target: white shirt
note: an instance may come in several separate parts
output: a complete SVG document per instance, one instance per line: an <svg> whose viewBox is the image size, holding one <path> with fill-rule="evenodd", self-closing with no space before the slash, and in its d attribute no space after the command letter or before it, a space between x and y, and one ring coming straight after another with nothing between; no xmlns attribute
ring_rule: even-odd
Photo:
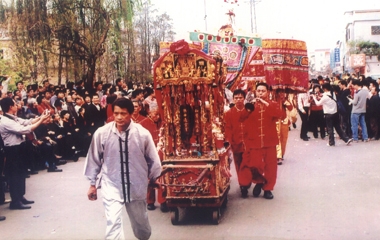
<svg viewBox="0 0 380 240"><path fill-rule="evenodd" d="M31 129L31 124L33 119L29 119L27 120L6 114L9 116L13 118L14 120L8 118L4 116L1 116L0 127L1 136L3 139L5 147L6 146L15 146L19 145L23 142L25 141L23 137L24 134L28 134L32 132Z"/></svg>
<svg viewBox="0 0 380 240"><path fill-rule="evenodd" d="M313 94L313 98L317 106L323 106L323 110L324 114L333 114L337 112L337 103L332 99L331 98L331 93L329 92L324 92L321 99L320 98L319 102ZM336 101L336 97L334 93L333 92L333 97Z"/></svg>
<svg viewBox="0 0 380 240"><path fill-rule="evenodd" d="M309 92L305 93L302 93L298 94L297 99L298 104L298 108L301 112L305 111L304 108L305 107L310 107L310 103L309 98L310 97Z"/></svg>
<svg viewBox="0 0 380 240"><path fill-rule="evenodd" d="M102 193L105 198L123 202L124 200L123 193L120 154L120 149L119 138L125 140L125 132L120 133L116 128L115 122L111 122L99 128L99 129L95 132L86 158L84 174L90 179L91 185L95 185L99 173L101 173L101 177L100 183L102 187ZM146 199L148 179L156 179L161 173L161 163L154 143L151 134L139 124L131 122L127 130L129 130L128 139L128 154L130 185L130 200L142 200ZM125 152L125 142L122 145L122 151Z"/></svg>

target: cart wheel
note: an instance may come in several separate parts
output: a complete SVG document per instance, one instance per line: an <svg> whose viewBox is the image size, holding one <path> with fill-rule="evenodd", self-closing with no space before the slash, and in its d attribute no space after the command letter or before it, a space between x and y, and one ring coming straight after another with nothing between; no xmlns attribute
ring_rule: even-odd
<svg viewBox="0 0 380 240"><path fill-rule="evenodd" d="M179 212L178 208L173 208L170 210L171 220L172 225L178 225L179 223Z"/></svg>
<svg viewBox="0 0 380 240"><path fill-rule="evenodd" d="M216 209L214 209L212 213L212 221L214 225L218 225L220 221L220 209L218 208Z"/></svg>

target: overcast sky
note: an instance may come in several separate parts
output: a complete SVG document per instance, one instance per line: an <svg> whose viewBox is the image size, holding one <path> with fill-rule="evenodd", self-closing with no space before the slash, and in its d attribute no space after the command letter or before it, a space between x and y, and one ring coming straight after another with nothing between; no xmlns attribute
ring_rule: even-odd
<svg viewBox="0 0 380 240"><path fill-rule="evenodd" d="M328 48L333 48L338 40L343 40L345 31L344 12L354 10L380 9L380 0L263 0L257 1L256 6L257 33L263 38L291 38L306 41L310 52L315 49ZM235 29L238 35L248 36L251 35L251 27L250 0L238 0L238 5L234 4L226 3L222 0L150 0L161 13L166 12L172 17L177 36L177 40L182 39L189 40L188 32L198 30L216 35L219 28L229 22L226 13L229 9L233 9L236 15L235 22ZM204 21L205 9L207 16L207 32L206 29L206 22Z"/></svg>

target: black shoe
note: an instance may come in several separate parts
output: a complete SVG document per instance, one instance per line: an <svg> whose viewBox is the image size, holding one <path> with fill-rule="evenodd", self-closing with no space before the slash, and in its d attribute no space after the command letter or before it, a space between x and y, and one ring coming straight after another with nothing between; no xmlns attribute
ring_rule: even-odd
<svg viewBox="0 0 380 240"><path fill-rule="evenodd" d="M277 160L277 165L282 165L283 159L279 158Z"/></svg>
<svg viewBox="0 0 380 240"><path fill-rule="evenodd" d="M21 203L25 205L29 204L33 204L35 202L33 201L28 200L25 198L24 197L21 201Z"/></svg>
<svg viewBox="0 0 380 240"><path fill-rule="evenodd" d="M12 210L18 210L31 209L31 206L29 206L25 205L20 202L18 203L10 203L9 209L10 208Z"/></svg>
<svg viewBox="0 0 380 240"><path fill-rule="evenodd" d="M309 141L309 138L305 137L306 138L302 138L302 140L307 141Z"/></svg>
<svg viewBox="0 0 380 240"><path fill-rule="evenodd" d="M0 216L0 221L4 221L6 218L5 216Z"/></svg>
<svg viewBox="0 0 380 240"><path fill-rule="evenodd" d="M147 209L151 211L156 209L155 205L153 204L148 204L147 207Z"/></svg>
<svg viewBox="0 0 380 240"><path fill-rule="evenodd" d="M160 207L161 212L168 212L169 210L168 206L167 206L166 202L165 202L161 204Z"/></svg>
<svg viewBox="0 0 380 240"><path fill-rule="evenodd" d="M273 199L274 197L271 191L267 190L268 191L264 191L264 198L267 199Z"/></svg>
<svg viewBox="0 0 380 240"><path fill-rule="evenodd" d="M56 169L48 169L47 172L61 172L64 170L60 169L54 168Z"/></svg>
<svg viewBox="0 0 380 240"><path fill-rule="evenodd" d="M67 161L65 160L58 160L56 165L63 165L67 163Z"/></svg>
<svg viewBox="0 0 380 240"><path fill-rule="evenodd" d="M262 188L264 184L260 183L258 183L258 185L257 183L253 189L253 195L254 197L258 197L261 193Z"/></svg>
<svg viewBox="0 0 380 240"><path fill-rule="evenodd" d="M247 198L248 196L248 188L246 187L240 187L241 189L241 197L243 198Z"/></svg>
<svg viewBox="0 0 380 240"><path fill-rule="evenodd" d="M348 145L352 142L353 142L353 139L351 138L346 141L348 142L345 142L347 146Z"/></svg>
<svg viewBox="0 0 380 240"><path fill-rule="evenodd" d="M29 174L33 175L38 174L38 171L28 171L28 175Z"/></svg>

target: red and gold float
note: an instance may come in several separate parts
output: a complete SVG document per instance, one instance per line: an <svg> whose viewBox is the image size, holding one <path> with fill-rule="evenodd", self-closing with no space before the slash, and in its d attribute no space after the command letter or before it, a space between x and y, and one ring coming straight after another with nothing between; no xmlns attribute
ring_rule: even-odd
<svg viewBox="0 0 380 240"><path fill-rule="evenodd" d="M190 47L188 43L182 40L166 46L166 50L154 64L154 84L158 104L163 121L160 139L158 145L163 154L163 174L161 179L166 189L166 196L167 204L171 211L173 225L178 223L178 207L207 207L213 209L213 220L217 225L220 215L220 208L226 201L230 183L229 164L227 156L227 151L224 145L224 134L223 118L224 108L223 87L222 83L224 78L223 59L219 56L210 56L196 48Z"/></svg>

